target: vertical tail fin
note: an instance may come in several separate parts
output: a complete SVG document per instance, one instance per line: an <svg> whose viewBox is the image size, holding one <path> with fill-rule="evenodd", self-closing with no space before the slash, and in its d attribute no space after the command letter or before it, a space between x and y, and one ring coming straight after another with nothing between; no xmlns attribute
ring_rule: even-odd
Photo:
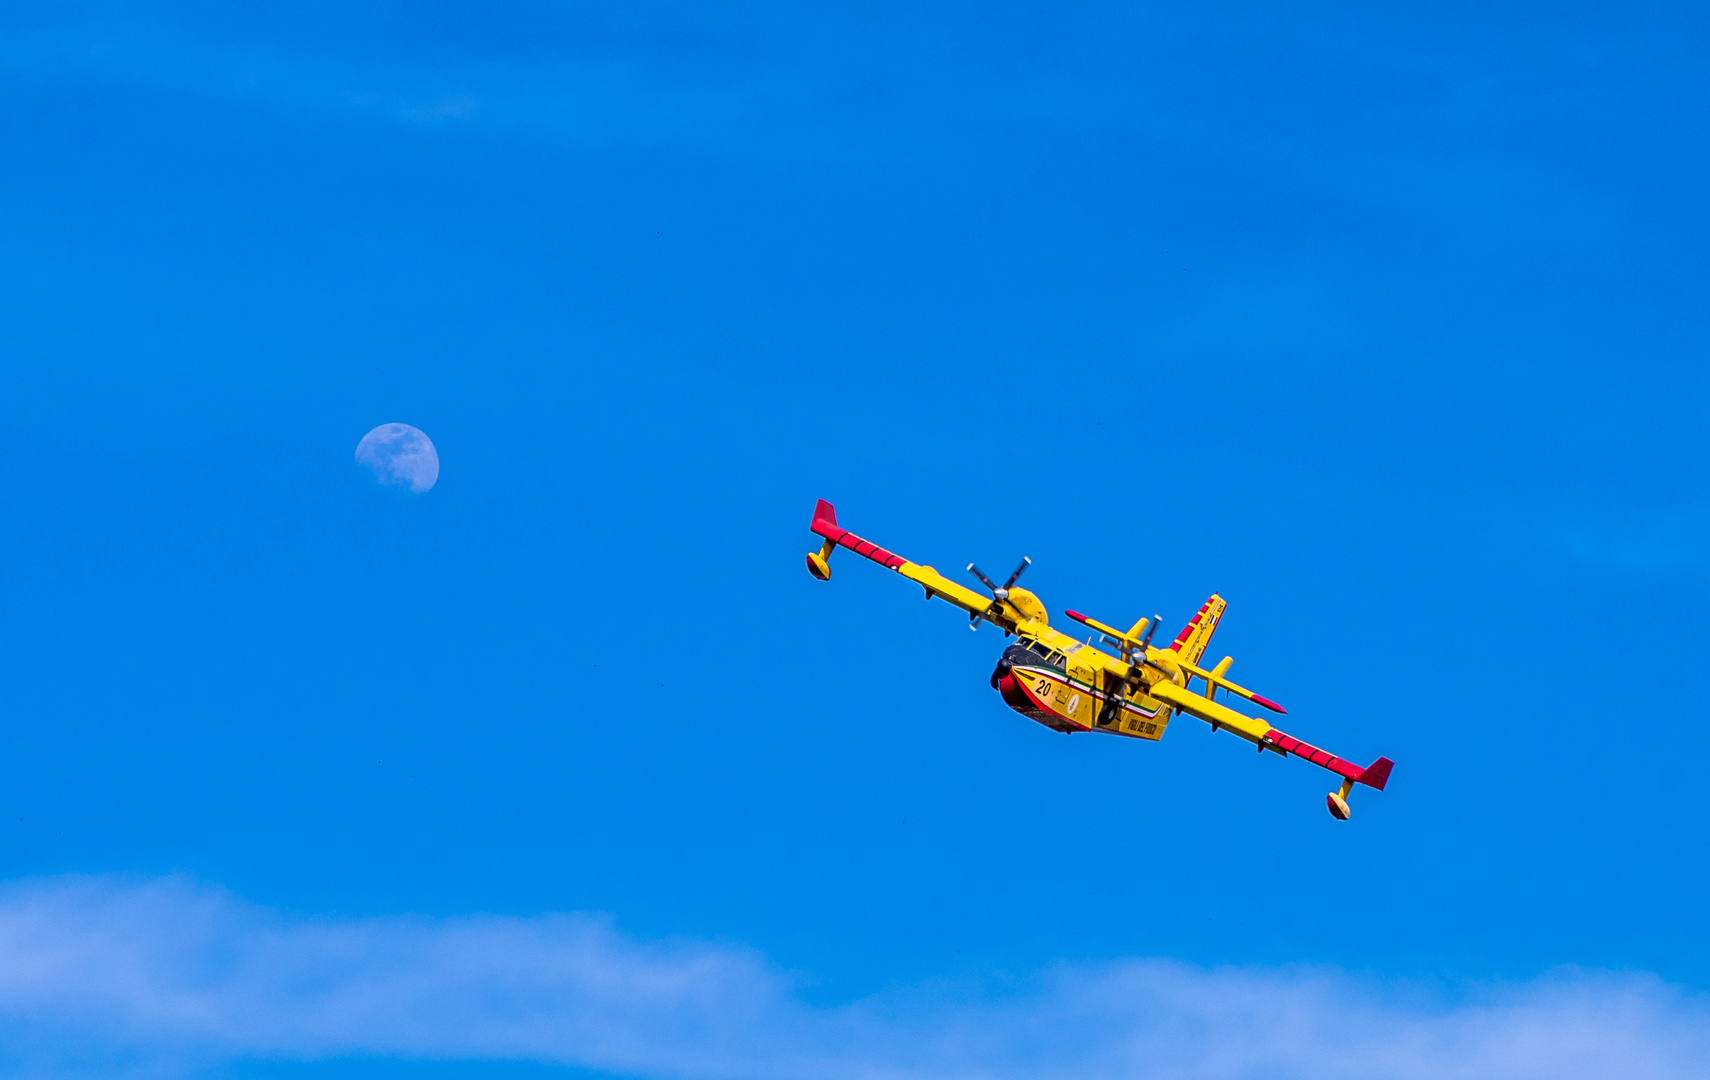
<svg viewBox="0 0 1710 1080"><path fill-rule="evenodd" d="M1226 601L1214 593L1183 629L1169 647L1189 663L1198 664L1227 606Z"/></svg>

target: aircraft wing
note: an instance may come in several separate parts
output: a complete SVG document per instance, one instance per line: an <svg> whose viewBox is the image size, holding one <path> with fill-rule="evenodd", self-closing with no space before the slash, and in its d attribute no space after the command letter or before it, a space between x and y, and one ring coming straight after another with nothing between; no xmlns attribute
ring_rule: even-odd
<svg viewBox="0 0 1710 1080"><path fill-rule="evenodd" d="M1284 756L1294 755L1335 773L1347 780L1383 790L1394 764L1387 758L1380 758L1370 766L1362 767L1290 736L1262 720L1248 716L1166 680L1161 680L1145 690L1148 695L1211 724L1216 728L1226 728L1246 740Z"/></svg>
<svg viewBox="0 0 1710 1080"><path fill-rule="evenodd" d="M1013 629L1001 616L1001 609L989 595L967 588L939 574L934 568L913 563L864 539L837 525L833 506L825 500L819 500L811 526L812 531L829 541L890 569L922 586L928 598L942 598L975 616L986 619L1005 629Z"/></svg>

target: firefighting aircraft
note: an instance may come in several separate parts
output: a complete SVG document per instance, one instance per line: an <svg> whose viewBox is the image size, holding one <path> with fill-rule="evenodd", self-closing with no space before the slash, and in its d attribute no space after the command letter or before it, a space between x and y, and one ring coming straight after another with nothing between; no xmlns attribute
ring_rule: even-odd
<svg viewBox="0 0 1710 1080"><path fill-rule="evenodd" d="M1385 756L1364 768L1306 743L1214 700L1220 690L1280 714L1287 712L1280 705L1227 680L1231 656L1206 669L1198 665L1227 603L1214 593L1166 649L1151 646L1158 618L1141 618L1126 632L1071 610L1064 614L1100 634L1118 653L1113 656L1050 627L1045 607L1033 593L1014 584L1032 561L1025 557L1001 587L971 564L966 569L990 591L990 598L945 578L932 567L914 564L838 526L832 504L819 500L810 528L825 541L818 552L807 554L808 569L819 580L830 580L829 557L840 545L923 586L928 599L939 597L969 612L971 630L983 619L1018 638L999 658L990 682L1012 709L1063 734L1087 731L1158 741L1174 714L1186 713L1279 755L1301 757L1342 777L1340 789L1327 795L1327 808L1339 821L1350 818L1348 798L1355 783L1383 791L1394 763ZM1203 694L1190 688L1196 677L1206 685Z"/></svg>

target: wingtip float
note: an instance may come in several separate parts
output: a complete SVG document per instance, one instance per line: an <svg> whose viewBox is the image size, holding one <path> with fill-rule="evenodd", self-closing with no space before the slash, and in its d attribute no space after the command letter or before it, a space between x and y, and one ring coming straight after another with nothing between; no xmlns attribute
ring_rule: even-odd
<svg viewBox="0 0 1710 1080"><path fill-rule="evenodd" d="M838 526L833 504L819 499L810 527L824 542L806 557L809 572L820 581L830 580L830 557L838 547L846 548L923 586L927 599L941 598L969 612L971 629L986 620L1017 639L1000 657L990 682L1011 708L1051 729L1065 733L1092 731L1157 742L1173 716L1185 713L1279 755L1298 757L1342 777L1341 786L1325 798L1328 811L1340 821L1350 818L1348 797L1356 784L1383 791L1394 763L1385 756L1362 768L1217 701L1218 691L1285 715L1283 706L1226 679L1234 660L1227 656L1208 670L1199 663L1228 604L1214 593L1166 648L1152 647L1158 617L1140 619L1126 632L1070 609L1065 615L1100 634L1116 656L1050 627L1045 607L1032 592L1015 584L1031 562L1025 558L1001 587L970 563L967 570L987 588L988 596L947 579L930 566L917 565ZM1190 688L1194 678L1204 682L1203 693Z"/></svg>

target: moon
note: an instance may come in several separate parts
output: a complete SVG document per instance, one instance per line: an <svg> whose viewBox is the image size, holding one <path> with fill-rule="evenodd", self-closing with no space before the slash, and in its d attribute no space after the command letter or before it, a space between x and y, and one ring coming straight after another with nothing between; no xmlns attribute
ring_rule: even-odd
<svg viewBox="0 0 1710 1080"><path fill-rule="evenodd" d="M382 487L417 495L424 494L436 484L439 473L439 457L433 443L423 431L405 423L387 423L375 427L362 438L355 451L355 461L372 472L376 482Z"/></svg>

